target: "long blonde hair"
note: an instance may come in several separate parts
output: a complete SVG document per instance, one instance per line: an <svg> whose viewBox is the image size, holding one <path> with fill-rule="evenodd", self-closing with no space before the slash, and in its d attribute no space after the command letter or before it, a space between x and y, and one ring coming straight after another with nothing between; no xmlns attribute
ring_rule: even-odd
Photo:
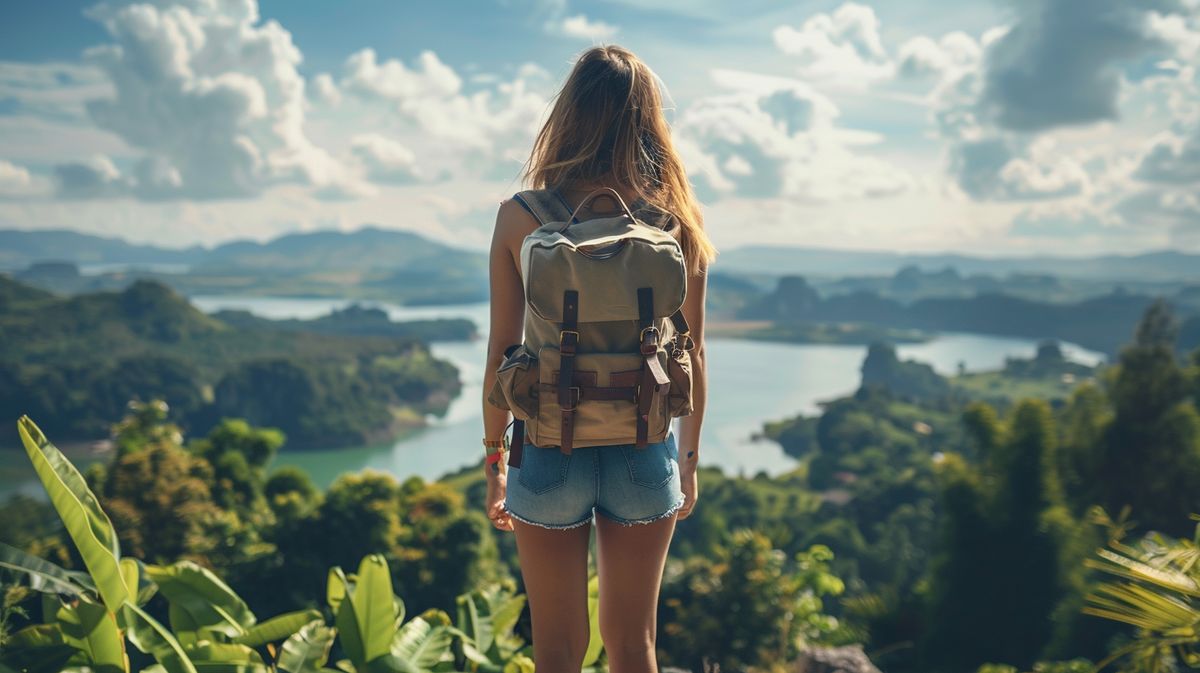
<svg viewBox="0 0 1200 673"><path fill-rule="evenodd" d="M664 112L657 78L649 67L628 50L617 46L598 46L583 52L556 98L550 115L539 132L524 171L524 181L534 188L556 188L574 184L593 185L610 181L633 190L640 198L672 215L681 227L680 238L690 275L698 275L718 254L704 230L701 208L690 185L682 162L674 148Z"/></svg>

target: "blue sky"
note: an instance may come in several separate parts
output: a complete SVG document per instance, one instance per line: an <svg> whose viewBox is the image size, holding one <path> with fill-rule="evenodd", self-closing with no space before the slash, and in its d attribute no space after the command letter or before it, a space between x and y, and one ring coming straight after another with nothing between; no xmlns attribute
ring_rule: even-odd
<svg viewBox="0 0 1200 673"><path fill-rule="evenodd" d="M472 2L253 0L57 1L7 4L0 12L0 227L73 229L168 245L268 238L286 232L380 224L475 248L486 246L498 201L519 188L516 175L550 99L579 51L598 43L618 43L633 49L656 70L669 92L675 141L705 204L707 226L719 247L784 244L910 251L957 250L987 255L1200 249L1200 0L998 0L874 2L479 0Z"/></svg>

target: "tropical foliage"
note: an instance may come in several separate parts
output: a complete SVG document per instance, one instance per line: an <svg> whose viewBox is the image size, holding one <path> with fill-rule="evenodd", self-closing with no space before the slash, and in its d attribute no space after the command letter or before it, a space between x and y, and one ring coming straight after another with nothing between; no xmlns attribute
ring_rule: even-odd
<svg viewBox="0 0 1200 673"><path fill-rule="evenodd" d="M678 525L664 579L659 624L659 660L679 667L761 671L780 668L812 644L863 643L869 656L888 673L1079 673L1112 655L1128 671L1173 671L1192 664L1195 540L1181 541L1189 514L1200 509L1195 483L1200 479L1200 353L1183 360L1172 342L1178 330L1168 306L1153 305L1115 362L1084 377L1048 345L1032 360L1010 359L995 380L973 382L992 392L967 397L933 382L927 370L905 366L883 347L875 350L869 380L854 394L824 403L821 414L771 422L763 433L799 459L799 468L785 475L730 476L709 465L699 473L704 505ZM109 517L118 549L146 564L125 589L157 587L142 608L191 655L188 625L173 621L170 604L182 578L215 577L255 615L320 614L320 624L303 633L306 644L330 641L326 666L370 664L384 649L344 642L351 624L328 599L331 591L353 606L362 576L376 577L405 598L392 626L403 628L406 613L419 615L450 652L432 665L443 666L518 666L530 633L527 613L513 606L520 580L511 536L490 529L479 508L486 486L478 464L431 483L368 471L343 475L323 492L297 469L269 469L283 434L227 417L188 441L164 404L134 404L116 429L114 457L63 483L83 483L91 496L75 498ZM0 613L0 641L13 643L52 631L79 642L85 599L108 608L92 561L109 539L89 544L46 528L59 503L15 499L0 514L0 538L22 552L23 585L9 588ZM1067 382L1063 375L1078 375L1069 393L1028 399L1007 392ZM253 649L264 667L281 666L282 646L302 629ZM1096 520L1122 532L1108 537L1123 543L1084 563L1104 539ZM229 625L207 639L224 652L240 635ZM507 631L471 626L471 612L499 617ZM256 627L232 604L221 609L246 631ZM130 624L121 609L110 613L128 645ZM37 588L66 596L48 603L26 593ZM135 646L126 650L135 666L154 663ZM1095 508L1131 514L1112 523ZM589 660L602 665L597 636Z"/></svg>
<svg viewBox="0 0 1200 673"><path fill-rule="evenodd" d="M1098 507L1091 516L1107 527L1109 535L1108 548L1100 549L1087 565L1115 579L1098 584L1087 597L1086 613L1132 626L1136 629L1135 636L1116 649L1100 663L1100 669L1116 663L1132 673L1162 673L1200 666L1200 524L1190 539L1174 539L1158 533L1146 534L1131 544L1124 542L1129 526L1125 520L1113 521ZM1200 516L1192 515L1192 521L1200 520Z"/></svg>
<svg viewBox="0 0 1200 673"><path fill-rule="evenodd" d="M20 418L19 430L25 449L86 568L73 572L9 545L0 545L0 568L26 577L28 589L42 593L41 621L11 633L4 629L0 665L25 672L85 670L109 673L138 670L183 673L218 671L309 673L335 667L346 672L487 671L533 671L527 647L513 632L525 600L496 584L456 597L456 619L436 608L406 619L405 603L395 595L387 561L378 553L364 557L353 575L336 566L328 572L325 612L312 609L290 612L260 621L244 600L210 570L188 559L158 566L124 555L112 523L81 475L28 417ZM589 667L601 660L599 646L589 652Z"/></svg>

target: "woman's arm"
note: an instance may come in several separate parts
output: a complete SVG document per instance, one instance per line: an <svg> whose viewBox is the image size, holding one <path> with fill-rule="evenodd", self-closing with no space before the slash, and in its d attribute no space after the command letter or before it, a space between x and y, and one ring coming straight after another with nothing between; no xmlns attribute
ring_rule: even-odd
<svg viewBox="0 0 1200 673"><path fill-rule="evenodd" d="M502 203L499 209L489 253L490 317L487 353L483 385L483 413L484 439L501 440L509 421L510 413L489 403L486 398L496 379L496 370L503 361L505 348L522 341L525 303L522 280L519 272L517 255L523 238L537 224L518 202L509 200ZM496 529L512 532L514 524L504 508L507 482L507 465L503 460L495 471L492 465L485 464L484 469L487 481L485 512Z"/></svg>
<svg viewBox="0 0 1200 673"><path fill-rule="evenodd" d="M497 369L503 360L505 348L522 341L525 304L522 281L515 256L526 233L537 225L517 201L507 200L499 207L489 255L490 301L490 321L487 354L483 385L483 417L485 438L495 440L501 438L509 421L510 413L487 403L488 393L494 384Z"/></svg>
<svg viewBox="0 0 1200 673"><path fill-rule="evenodd" d="M684 317L687 321L695 346L691 353L693 410L690 415L679 418L678 457L686 500L678 515L680 519L687 518L695 504L698 493L696 471L698 465L702 423L707 399L707 371L706 367L704 329L707 277L707 266L702 264L700 275L689 276L685 299L682 309Z"/></svg>

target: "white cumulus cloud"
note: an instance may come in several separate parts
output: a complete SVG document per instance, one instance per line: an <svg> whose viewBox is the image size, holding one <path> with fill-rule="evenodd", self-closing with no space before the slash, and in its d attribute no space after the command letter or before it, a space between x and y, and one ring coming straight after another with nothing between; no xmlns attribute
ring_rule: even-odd
<svg viewBox="0 0 1200 673"><path fill-rule="evenodd" d="M589 18L582 14L566 17L553 26L556 30L567 36L585 40L598 41L611 40L617 33L617 27L611 24Z"/></svg>
<svg viewBox="0 0 1200 673"><path fill-rule="evenodd" d="M537 123L545 111L548 95L543 86L546 82L546 71L535 67L520 67L512 80L503 80L469 91L464 86L463 78L452 68L444 63L431 51L422 52L413 67L395 59L380 61L373 50L365 49L351 56L346 62L340 88L365 100L385 103L403 120L415 124L421 133L435 137L445 147L470 150L496 157L515 141L525 143L531 140Z"/></svg>
<svg viewBox="0 0 1200 673"><path fill-rule="evenodd" d="M772 33L775 45L784 53L796 58L799 75L804 79L819 80L833 85L861 86L890 77L894 69L881 41L879 20L870 6L849 2L842 5L830 14L818 13L809 18L798 28L787 25L778 26Z"/></svg>
<svg viewBox="0 0 1200 673"><path fill-rule="evenodd" d="M912 187L912 179L906 172L881 159L859 154L855 146L877 142L877 135L840 127L835 123L840 111L828 97L798 80L727 70L713 71L715 82L726 91L699 99L682 111L676 131L682 155L701 185L710 191L709 197L783 198L808 202L825 202L893 195Z"/></svg>
<svg viewBox="0 0 1200 673"><path fill-rule="evenodd" d="M272 185L289 182L349 192L356 188L343 165L309 139L305 130L305 81L296 69L302 57L287 31L274 21L260 22L255 0L219 2L162 0L152 4L101 4L89 13L104 26L112 41L88 51L87 60L105 72L114 90L113 96L92 100L86 108L94 124L115 134L141 155L124 183L132 193L148 199L253 197ZM108 188L88 187L83 193L108 196L116 186L110 180ZM76 182L59 178L65 190ZM66 173L78 172L78 166L66 168Z"/></svg>
<svg viewBox="0 0 1200 673"><path fill-rule="evenodd" d="M40 191L38 183L27 168L0 158L0 199L27 197L36 194Z"/></svg>
<svg viewBox="0 0 1200 673"><path fill-rule="evenodd" d="M412 182L420 178L420 172L417 155L401 143L378 134L359 134L352 139L352 151L362 164L367 176L375 182L402 184Z"/></svg>

